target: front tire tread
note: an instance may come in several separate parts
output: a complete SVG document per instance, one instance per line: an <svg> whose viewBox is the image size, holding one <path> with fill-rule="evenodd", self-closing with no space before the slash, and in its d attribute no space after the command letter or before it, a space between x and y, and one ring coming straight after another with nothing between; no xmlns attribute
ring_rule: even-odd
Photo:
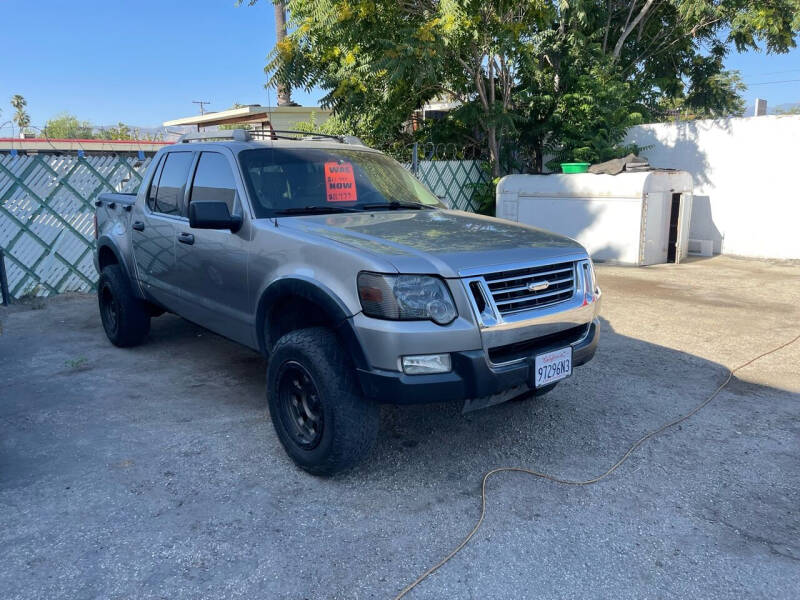
<svg viewBox="0 0 800 600"><path fill-rule="evenodd" d="M325 327L314 327L289 332L278 340L269 359L267 377L269 409L277 435L289 455L301 468L315 475L331 475L351 467L364 458L373 446L377 435L379 420L379 408L377 404L363 397L357 379L356 372L333 331ZM321 443L311 451L304 451L295 444L281 422L278 392L278 376L281 365L289 359L300 363L312 376L325 410L325 422Z"/></svg>

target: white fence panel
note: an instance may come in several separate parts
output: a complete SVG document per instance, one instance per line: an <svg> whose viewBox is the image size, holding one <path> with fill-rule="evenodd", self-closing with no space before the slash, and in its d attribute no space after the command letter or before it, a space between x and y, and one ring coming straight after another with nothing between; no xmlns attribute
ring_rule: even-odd
<svg viewBox="0 0 800 600"><path fill-rule="evenodd" d="M110 153L85 156L73 154L49 153L23 154L0 151L0 246L4 251L11 298L27 296L44 296L71 291L88 291L94 287L97 276L92 262L94 201L100 193L112 191L135 191L152 156L127 156Z"/></svg>

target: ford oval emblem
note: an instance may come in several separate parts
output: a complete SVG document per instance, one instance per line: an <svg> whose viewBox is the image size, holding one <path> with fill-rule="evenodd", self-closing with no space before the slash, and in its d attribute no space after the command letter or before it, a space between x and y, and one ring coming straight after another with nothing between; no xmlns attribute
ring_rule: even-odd
<svg viewBox="0 0 800 600"><path fill-rule="evenodd" d="M543 281L541 282L532 282L528 284L527 289L532 292L542 291L548 288L550 284L549 281Z"/></svg>

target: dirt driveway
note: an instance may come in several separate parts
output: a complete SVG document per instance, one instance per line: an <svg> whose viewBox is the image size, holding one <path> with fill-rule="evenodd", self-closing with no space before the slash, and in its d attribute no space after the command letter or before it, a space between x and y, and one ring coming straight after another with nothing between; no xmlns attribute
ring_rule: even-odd
<svg viewBox="0 0 800 600"><path fill-rule="evenodd" d="M186 598L389 598L450 550L478 517L480 476L490 468L507 465L529 466L568 478L586 478L604 471L642 433L684 412L708 395L732 367L800 333L800 265L720 258L648 268L599 267L599 279L605 293L603 331L597 358L543 399L510 403L464 416L451 405L384 409L378 445L367 461L355 470L334 479L316 479L296 469L283 453L270 424L263 397L264 362L260 356L170 315L155 320L148 344L132 350L113 349L102 335L94 297L61 297L33 307L0 310L0 597L14 598ZM592 487L571 488L508 473L489 484L489 509L484 527L465 550L411 593L408 598L796 598L800 585L800 342L747 367L718 398L695 417L647 444L610 478Z"/></svg>

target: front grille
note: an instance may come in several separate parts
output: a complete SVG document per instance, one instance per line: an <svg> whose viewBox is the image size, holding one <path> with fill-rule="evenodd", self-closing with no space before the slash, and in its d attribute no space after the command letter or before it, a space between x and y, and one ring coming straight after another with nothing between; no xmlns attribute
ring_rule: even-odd
<svg viewBox="0 0 800 600"><path fill-rule="evenodd" d="M490 273L483 276L497 308L501 315L550 305L567 300L572 297L575 289L575 263L571 261L562 263Z"/></svg>

